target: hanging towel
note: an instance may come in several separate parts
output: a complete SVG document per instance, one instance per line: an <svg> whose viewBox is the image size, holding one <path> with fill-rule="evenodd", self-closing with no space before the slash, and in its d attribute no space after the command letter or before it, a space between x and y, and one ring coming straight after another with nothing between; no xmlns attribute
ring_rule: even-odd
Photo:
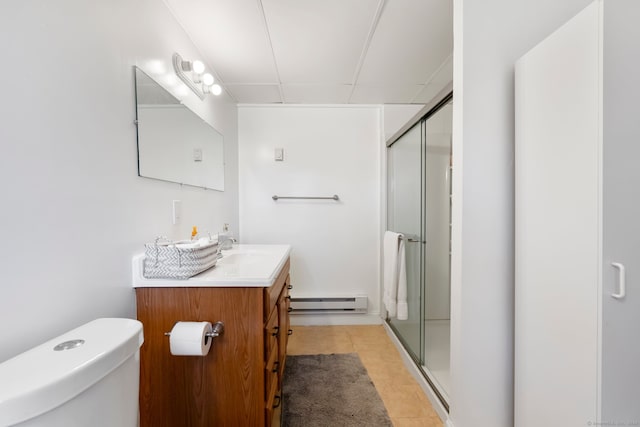
<svg viewBox="0 0 640 427"><path fill-rule="evenodd" d="M398 289L399 257L400 244L403 243L403 235L396 232L386 231L384 235L383 244L383 279L384 291L383 302L388 313L389 317L397 317ZM404 296L406 302L406 281L405 279Z"/></svg>
<svg viewBox="0 0 640 427"><path fill-rule="evenodd" d="M398 254L398 273L397 304L397 316L398 320L408 320L407 288L406 259L405 254L405 239L400 239Z"/></svg>

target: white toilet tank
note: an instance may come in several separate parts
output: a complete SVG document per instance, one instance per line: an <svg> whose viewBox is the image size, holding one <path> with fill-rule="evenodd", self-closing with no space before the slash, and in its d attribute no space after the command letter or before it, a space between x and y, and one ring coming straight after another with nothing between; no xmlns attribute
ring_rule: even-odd
<svg viewBox="0 0 640 427"><path fill-rule="evenodd" d="M113 318L106 318L92 321L0 364L0 426L43 427L135 427L138 421L139 360L139 349L143 342L142 324L137 320Z"/></svg>

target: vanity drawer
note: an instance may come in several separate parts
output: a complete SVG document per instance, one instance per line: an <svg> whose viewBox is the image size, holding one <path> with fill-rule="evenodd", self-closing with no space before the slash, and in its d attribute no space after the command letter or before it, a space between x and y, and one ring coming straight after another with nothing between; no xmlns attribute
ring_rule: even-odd
<svg viewBox="0 0 640 427"><path fill-rule="evenodd" d="M290 262L288 258L276 280L273 285L267 288L264 288L264 317L265 321L267 320L276 305L285 284L286 279L289 274L289 268Z"/></svg>
<svg viewBox="0 0 640 427"><path fill-rule="evenodd" d="M270 352L265 364L265 394L266 400L269 400L270 395L270 391L273 385L272 383L275 379L276 384L278 384L278 380L279 364L277 347L274 347L272 351Z"/></svg>
<svg viewBox="0 0 640 427"><path fill-rule="evenodd" d="M282 302L286 305L286 309L284 312L286 319L288 319L290 310L291 300L290 291L292 287L289 274L287 275L281 298L282 298Z"/></svg>
<svg viewBox="0 0 640 427"><path fill-rule="evenodd" d="M266 417L268 421L271 418L273 409L277 408L280 404L280 395L278 394L279 386L278 370L279 372L277 353L277 349L274 348L274 350L265 368L265 382L266 394L265 401Z"/></svg>
<svg viewBox="0 0 640 427"><path fill-rule="evenodd" d="M264 350L265 360L268 360L271 352L275 350L276 353L278 349L278 342L277 342L280 331L279 330L279 318L277 310L274 310L265 325L264 330Z"/></svg>
<svg viewBox="0 0 640 427"><path fill-rule="evenodd" d="M267 400L265 408L265 426L269 427L273 425L273 416L276 408L278 408L281 404L281 396L277 392L277 381L273 382L273 387L270 394L271 398Z"/></svg>

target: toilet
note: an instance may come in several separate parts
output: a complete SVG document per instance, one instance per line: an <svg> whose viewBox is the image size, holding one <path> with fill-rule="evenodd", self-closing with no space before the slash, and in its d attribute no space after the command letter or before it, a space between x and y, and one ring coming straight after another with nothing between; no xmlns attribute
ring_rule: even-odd
<svg viewBox="0 0 640 427"><path fill-rule="evenodd" d="M142 324L138 320L115 318L104 318L94 320L0 364L0 426L39 427L135 427L138 422L138 404L140 347L143 342Z"/></svg>

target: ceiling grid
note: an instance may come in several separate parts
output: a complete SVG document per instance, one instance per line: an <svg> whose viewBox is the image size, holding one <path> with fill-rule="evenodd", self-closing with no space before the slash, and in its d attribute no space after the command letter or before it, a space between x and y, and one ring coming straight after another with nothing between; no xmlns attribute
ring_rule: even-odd
<svg viewBox="0 0 640 427"><path fill-rule="evenodd" d="M202 59L215 71L219 82L238 103L271 104L426 104L452 81L451 57L453 45L451 0L165 0L172 12L203 55Z"/></svg>

